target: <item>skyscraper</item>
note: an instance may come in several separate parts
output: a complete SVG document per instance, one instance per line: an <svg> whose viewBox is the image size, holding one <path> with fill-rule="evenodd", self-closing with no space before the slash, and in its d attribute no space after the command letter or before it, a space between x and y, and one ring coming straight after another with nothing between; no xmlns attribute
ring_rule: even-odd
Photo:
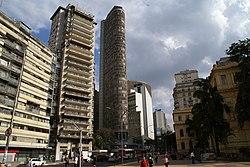
<svg viewBox="0 0 250 167"><path fill-rule="evenodd" d="M155 132L157 136L161 136L162 134L166 133L168 129L167 124L167 120L164 112L160 109L156 109L154 113L153 114L155 128L156 132Z"/></svg>
<svg viewBox="0 0 250 167"><path fill-rule="evenodd" d="M105 127L114 129L118 137L120 138L121 131L124 139L127 133L127 94L127 86L126 63L126 54L125 31L125 14L123 8L115 5L106 18L106 19L101 22L101 30L100 53L100 84L99 88L100 92L99 119L99 128Z"/></svg>
<svg viewBox="0 0 250 167"><path fill-rule="evenodd" d="M56 160L60 159L62 153L70 154L77 150L79 146L80 133L79 128L82 132L83 145L82 150L92 151L92 138L93 128L92 124L93 116L94 77L94 41L95 25L94 16L90 13L74 5L70 4L65 8L61 7L58 8L51 18L52 22L49 42L49 46L53 52L55 52L57 56L56 72L58 79L56 85L57 95L56 93L54 98L59 102L54 105L55 112L56 124L54 131L57 136L55 143L56 155Z"/></svg>
<svg viewBox="0 0 250 167"><path fill-rule="evenodd" d="M29 27L22 22L17 22L11 19L1 12L0 13L0 126L0 156L3 157L4 150L8 147L8 161L14 161L14 158L19 161L25 161L27 155L31 155L35 157L44 156L49 149L48 144L50 130L49 121L52 110L53 98L52 100L53 88L53 76L54 78L53 64L54 54L50 51L48 47L31 34Z"/></svg>

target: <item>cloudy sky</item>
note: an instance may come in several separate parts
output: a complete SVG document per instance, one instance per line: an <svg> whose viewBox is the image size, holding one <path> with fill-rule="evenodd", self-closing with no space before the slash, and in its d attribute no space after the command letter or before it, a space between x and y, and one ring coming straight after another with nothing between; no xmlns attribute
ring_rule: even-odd
<svg viewBox="0 0 250 167"><path fill-rule="evenodd" d="M199 73L199 77L204 77L208 76L213 65L216 61L225 56L225 51L232 42L236 42L240 39L244 39L250 36L250 0L78 0L0 0L1 4L0 9L11 18L16 20L20 20L32 28L33 33L46 44L48 40L50 27L50 18L57 8L60 6L66 7L68 3L73 3L95 15L95 19L97 23L96 32L96 47L95 52L96 70L97 78L96 82L98 85L99 63L99 59L100 21L106 18L107 15L114 5L119 5L124 8L126 16L127 73L128 79L144 81L151 85L153 96L153 108L160 108L167 113L168 124L172 124L173 99L172 95L175 82L174 78L174 74L187 69L196 69Z"/></svg>

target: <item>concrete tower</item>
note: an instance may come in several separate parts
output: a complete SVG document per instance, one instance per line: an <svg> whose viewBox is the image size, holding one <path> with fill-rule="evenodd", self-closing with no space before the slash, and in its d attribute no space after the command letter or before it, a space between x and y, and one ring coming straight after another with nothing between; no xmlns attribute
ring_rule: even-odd
<svg viewBox="0 0 250 167"><path fill-rule="evenodd" d="M100 59L100 94L99 125L100 128L105 127L114 129L114 130L120 139L120 132L122 132L123 139L127 137L127 110L128 106L127 97L127 86L126 63L126 54L125 31L125 14L123 8L115 5L107 16L107 18L101 22L101 26Z"/></svg>
<svg viewBox="0 0 250 167"><path fill-rule="evenodd" d="M57 65L56 74L59 79L57 85L58 90L56 99L59 101L55 107L57 119L58 120L56 128L57 135L56 152L56 160L60 159L63 153L72 153L72 157L74 151L79 148L80 133L78 128L82 130L83 150L92 151L92 138L93 128L92 124L93 116L94 77L94 41L95 25L94 16L90 13L82 9L71 4L70 4L65 8L59 7L51 18L52 22L49 42L49 46L57 55Z"/></svg>

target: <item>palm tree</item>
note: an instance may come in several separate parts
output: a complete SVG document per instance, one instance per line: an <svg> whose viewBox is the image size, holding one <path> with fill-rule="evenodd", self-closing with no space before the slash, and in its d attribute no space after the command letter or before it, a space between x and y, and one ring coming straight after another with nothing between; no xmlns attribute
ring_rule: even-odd
<svg viewBox="0 0 250 167"><path fill-rule="evenodd" d="M232 43L230 47L226 51L226 52L230 57L231 61L235 61L239 63L240 72L236 73L235 77L235 81L239 83L239 90L237 98L236 106L235 107L235 111L237 115L237 118L239 126L242 129L246 121L250 121L250 39L246 38L248 39L242 40L240 40L236 43Z"/></svg>
<svg viewBox="0 0 250 167"><path fill-rule="evenodd" d="M193 83L202 89L195 91L193 96L200 99L200 103L195 104L192 109L193 119L187 121L188 126L189 124L188 130L189 134L195 136L197 140L196 146L205 148L208 144L209 139L211 139L213 151L220 155L219 143L226 143L228 135L231 135L231 130L228 122L224 118L224 112L230 112L229 107L223 103L223 98L218 92L216 87L212 87L209 81L209 78L205 79L202 79ZM215 149L216 146L216 151Z"/></svg>

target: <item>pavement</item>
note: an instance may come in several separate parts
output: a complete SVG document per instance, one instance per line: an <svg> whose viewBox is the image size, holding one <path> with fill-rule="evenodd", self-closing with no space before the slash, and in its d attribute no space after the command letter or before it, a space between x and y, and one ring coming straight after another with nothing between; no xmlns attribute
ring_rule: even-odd
<svg viewBox="0 0 250 167"><path fill-rule="evenodd" d="M195 164L191 164L191 161L189 160L172 160L168 166L171 167L250 167L250 162L227 162L211 161L201 162L203 163L196 162ZM134 164L136 163L130 162L132 163L128 163L121 165L116 165L112 167L138 167L141 165L138 163ZM153 166L161 167L165 167L165 165L163 164L158 163Z"/></svg>
<svg viewBox="0 0 250 167"><path fill-rule="evenodd" d="M170 167L250 167L250 161L248 162L231 162L215 161L211 161L201 162L203 163L196 162L195 164L191 164L191 160L171 160L169 166ZM140 164L136 161L137 162L133 161L134 162L126 162L123 164L118 164L103 162L98 162L96 167L140 167ZM46 166L57 167L65 167L65 164L61 163L54 163L52 164L46 164ZM159 162L155 164L154 167L165 167L165 165L160 162ZM86 167L91 167L93 166L89 163L85 163L81 166ZM74 167L74 164L72 163L67 167Z"/></svg>

